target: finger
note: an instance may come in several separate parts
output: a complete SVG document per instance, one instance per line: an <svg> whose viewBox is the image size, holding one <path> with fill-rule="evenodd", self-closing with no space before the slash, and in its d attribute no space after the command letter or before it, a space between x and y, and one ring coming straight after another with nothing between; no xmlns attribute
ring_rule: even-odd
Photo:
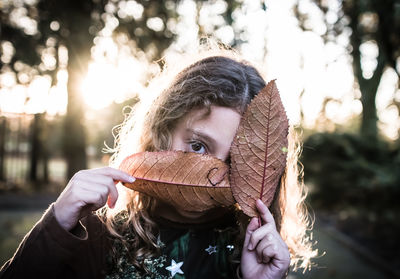
<svg viewBox="0 0 400 279"><path fill-rule="evenodd" d="M106 185L112 183L114 183L115 180L111 177L104 174L99 174L88 171L86 174L80 177L79 181L82 181L93 184L99 184Z"/></svg>
<svg viewBox="0 0 400 279"><path fill-rule="evenodd" d="M287 247L283 247L280 243L278 237L273 234L269 238L267 234L267 237L258 245L256 253L260 263L268 263L273 260L275 266L276 265L283 266L285 270L289 266L290 262L290 255L289 251Z"/></svg>
<svg viewBox="0 0 400 279"><path fill-rule="evenodd" d="M115 207L116 201L113 201L110 196L107 198L107 204L109 208L113 209Z"/></svg>
<svg viewBox="0 0 400 279"><path fill-rule="evenodd" d="M264 263L268 263L273 259L277 258L278 252L278 248L276 244L275 243L271 243L265 247L261 252L260 258L261 256L262 260L260 260Z"/></svg>
<svg viewBox="0 0 400 279"><path fill-rule="evenodd" d="M276 243L269 243L262 249L257 249L256 254L256 258L257 256L258 263L264 263L266 264L276 257L277 245Z"/></svg>
<svg viewBox="0 0 400 279"><path fill-rule="evenodd" d="M114 208L115 205L118 199L119 194L117 189L116 184L112 183L107 185L109 189L109 194L108 198L107 203L110 208Z"/></svg>
<svg viewBox="0 0 400 279"><path fill-rule="evenodd" d="M114 168L108 167L103 167L101 168L93 169L89 170L93 173L106 175L111 177L115 180L116 180L128 183L133 183L135 180L135 178L131 176L127 173L123 171Z"/></svg>
<svg viewBox="0 0 400 279"><path fill-rule="evenodd" d="M290 255L289 250L280 246L276 243L273 244L268 246L263 250L263 260L265 263L264 259L265 257L265 261L268 257L271 261L273 261L275 266L280 266L280 269L285 270L289 267L290 263Z"/></svg>
<svg viewBox="0 0 400 279"><path fill-rule="evenodd" d="M75 196L85 204L89 204L87 203L93 200L87 200L88 195L82 195L82 192L89 193L93 193L94 196L99 195L101 195L102 199L102 203L100 207L104 206L109 197L109 206L112 207L114 206L118 197L118 192L113 182L109 182L109 184L101 184L99 183L95 184L91 182L83 181L82 182L81 180L79 189L75 191ZM112 181L112 179L109 180Z"/></svg>
<svg viewBox="0 0 400 279"><path fill-rule="evenodd" d="M248 247L252 233L258 228L258 218L254 217L254 219L253 217L247 227L245 237L244 243L243 247L245 248L249 248Z"/></svg>
<svg viewBox="0 0 400 279"><path fill-rule="evenodd" d="M107 203L110 208L113 208L118 198L118 191L115 185L117 183L110 177L105 175L97 174L92 174L89 176L85 177L84 181L85 183L85 189L94 191L99 190L101 190L96 188L100 185L107 187L107 191L106 195L108 196Z"/></svg>
<svg viewBox="0 0 400 279"><path fill-rule="evenodd" d="M81 195L85 202L85 204L81 209L80 214L80 218L82 218L88 215L92 212L104 206L106 198L101 195L100 193L96 192L95 193L90 191L83 191L82 190Z"/></svg>
<svg viewBox="0 0 400 279"><path fill-rule="evenodd" d="M258 244L256 248L255 247L257 255L262 259L264 249L268 247L268 246L275 245L275 246L280 243L276 237L275 238L272 232L268 232L262 239Z"/></svg>
<svg viewBox="0 0 400 279"><path fill-rule="evenodd" d="M264 222L266 224L270 223L274 225L275 227L275 221L267 206L259 199L256 202L256 207L258 211L260 214L261 218Z"/></svg>
<svg viewBox="0 0 400 279"><path fill-rule="evenodd" d="M95 192L87 190L82 190L80 194L82 199L86 205L87 208L89 206L92 211L94 211L104 206L107 200L107 195L103 192L97 191L99 192Z"/></svg>
<svg viewBox="0 0 400 279"><path fill-rule="evenodd" d="M249 242L248 249L251 250L255 249L260 241L263 240L268 233L273 233L274 230L275 232L275 228L273 224L269 223L268 223L257 229L252 233ZM258 219L257 221L257 227L258 225Z"/></svg>

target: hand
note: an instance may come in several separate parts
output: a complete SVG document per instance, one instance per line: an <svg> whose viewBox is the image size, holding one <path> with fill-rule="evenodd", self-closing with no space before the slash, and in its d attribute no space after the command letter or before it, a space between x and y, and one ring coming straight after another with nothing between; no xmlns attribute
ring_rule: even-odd
<svg viewBox="0 0 400 279"><path fill-rule="evenodd" d="M75 227L79 220L87 215L92 211L94 211L102 207L107 202L109 207L113 208L118 198L118 192L115 184L119 181L131 183L136 179L122 171L109 167L97 168L99 169L84 170L77 172L71 179L64 190L54 204L55 217L61 226L68 231Z"/></svg>
<svg viewBox="0 0 400 279"><path fill-rule="evenodd" d="M269 279L282 278L285 274L289 267L290 261L290 254L287 246L277 231L274 219L267 207L261 200L256 200L256 207L264 224L259 228L259 219L256 217L252 218L247 228L242 252L241 263L241 269L243 278L247 279L251 278L264 279Z"/></svg>

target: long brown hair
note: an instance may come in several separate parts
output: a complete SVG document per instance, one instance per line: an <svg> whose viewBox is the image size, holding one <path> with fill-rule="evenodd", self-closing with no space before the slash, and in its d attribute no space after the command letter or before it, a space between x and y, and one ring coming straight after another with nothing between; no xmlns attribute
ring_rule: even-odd
<svg viewBox="0 0 400 279"><path fill-rule="evenodd" d="M171 134L177 121L194 108L210 108L211 104L235 109L242 114L252 99L266 84L260 73L252 66L248 62L238 59L232 51L219 51L217 56L213 52L209 52L200 59L186 67L178 73L164 90L158 90L156 97L150 100L142 99L138 106L134 108L120 127L110 165L117 167L123 158L135 152L165 150L169 150L171 146ZM292 137L293 131L291 130L289 141L289 152L286 170L282 177L278 193L270 210L274 216L278 230L288 245L292 256L292 266L298 266L307 267L311 257L315 254L306 233L309 227L309 222L304 206L304 185L299 177L297 163L298 147ZM144 194L132 191L119 187L120 199L115 210L108 210L106 218L106 226L114 236L121 237L120 230L115 224L115 218L120 210L126 209L129 215L124 224L124 228L131 227L135 233L135 239L130 245L132 253L132 263L140 269L144 269L142 260L147 257L156 255L160 250L157 240L158 232L156 223L151 219L151 213L155 206L156 200ZM168 69L159 76L165 77ZM241 224L242 228L247 225L247 221ZM154 95L154 87L149 87Z"/></svg>

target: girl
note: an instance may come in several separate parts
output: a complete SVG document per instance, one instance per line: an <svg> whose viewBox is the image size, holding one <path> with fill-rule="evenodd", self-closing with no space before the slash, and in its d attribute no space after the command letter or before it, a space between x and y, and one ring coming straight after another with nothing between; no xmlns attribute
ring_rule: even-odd
<svg viewBox="0 0 400 279"><path fill-rule="evenodd" d="M263 224L259 227L258 218L247 219L236 208L218 208L201 213L178 209L153 198L118 185L117 191L116 182L134 182L134 178L116 168L127 155L142 151L179 150L209 154L229 163L229 150L242 114L252 99L266 84L264 80L254 67L230 54L218 55L208 53L205 57L191 64L178 73L166 89L150 102L142 100L137 109L133 110L121 127L112 159L111 167L81 171L75 174L55 203L51 205L42 218L24 239L13 258L2 267L0 278L148 278L281 278L286 275L290 264L294 267L308 267L310 258L315 254L305 234L308 224L302 204L304 198L302 186L298 179L295 142L290 137L287 167L270 210L259 200L255 203Z"/></svg>

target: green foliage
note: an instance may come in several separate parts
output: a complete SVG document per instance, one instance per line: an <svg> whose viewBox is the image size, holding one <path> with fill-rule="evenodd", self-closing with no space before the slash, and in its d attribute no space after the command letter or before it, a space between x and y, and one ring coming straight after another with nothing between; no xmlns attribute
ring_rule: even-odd
<svg viewBox="0 0 400 279"><path fill-rule="evenodd" d="M333 43L343 48L343 53L351 56L354 75L357 86L361 92L360 100L363 108L361 118L360 132L368 141L378 141L378 133L376 105L375 99L383 75L386 69L390 68L400 77L399 65L400 19L400 6L398 0L391 0L379 1L367 0L357 1L353 0L343 1L332 1L310 0L311 4L306 8L307 1L297 0L294 10L300 26L304 30L313 31L319 34L326 43ZM376 57L372 57L376 66L370 74L363 62L365 54L363 50L365 43L373 44L377 49ZM324 27L319 24L311 24L313 18L319 18ZM399 107L399 102L394 97L392 104ZM310 5L317 10L309 9ZM316 17L316 10L320 12ZM399 88L400 81L396 87ZM347 43L343 44L347 38Z"/></svg>
<svg viewBox="0 0 400 279"><path fill-rule="evenodd" d="M383 208L389 208L397 204L400 191L400 149L391 147L387 143L381 142L374 144L357 135L345 134L318 133L308 137L304 144L304 149L302 159L304 166L305 180L311 187L310 197L314 205L329 208L340 208L344 206L360 206Z"/></svg>

